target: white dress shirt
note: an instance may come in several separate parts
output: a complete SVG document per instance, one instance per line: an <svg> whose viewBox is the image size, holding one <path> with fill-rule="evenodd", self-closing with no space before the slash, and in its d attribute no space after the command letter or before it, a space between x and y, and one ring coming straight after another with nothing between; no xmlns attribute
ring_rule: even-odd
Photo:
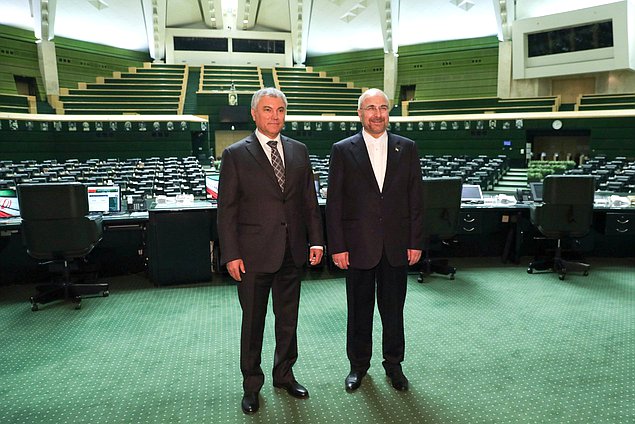
<svg viewBox="0 0 635 424"><path fill-rule="evenodd" d="M387 143L388 139L387 132L384 132L380 137L375 138L364 130L363 129L362 133L369 156L372 167L380 192L382 191L385 176L387 161Z"/></svg>
<svg viewBox="0 0 635 424"><path fill-rule="evenodd" d="M284 151L279 133L276 138L269 138L260 132L256 128L255 133L257 138L260 144L268 158L271 163L271 147L267 143L271 140L276 140L277 144L276 146L281 158L284 166L285 164Z"/></svg>

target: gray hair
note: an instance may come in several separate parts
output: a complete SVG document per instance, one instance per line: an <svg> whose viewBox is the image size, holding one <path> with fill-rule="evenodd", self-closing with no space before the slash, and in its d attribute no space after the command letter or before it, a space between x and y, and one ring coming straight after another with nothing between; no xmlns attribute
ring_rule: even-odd
<svg viewBox="0 0 635 424"><path fill-rule="evenodd" d="M360 110L364 100L368 97L374 96L377 95L382 95L386 101L386 105L390 105L390 103L388 97L382 90L375 88L371 88L362 93L358 100L358 110L359 108Z"/></svg>
<svg viewBox="0 0 635 424"><path fill-rule="evenodd" d="M285 109L286 109L288 105L286 95L281 91L275 88L271 87L266 87L255 92L252 97L251 104L251 109L256 109L259 102L261 98L266 96L278 98L282 99L284 103Z"/></svg>

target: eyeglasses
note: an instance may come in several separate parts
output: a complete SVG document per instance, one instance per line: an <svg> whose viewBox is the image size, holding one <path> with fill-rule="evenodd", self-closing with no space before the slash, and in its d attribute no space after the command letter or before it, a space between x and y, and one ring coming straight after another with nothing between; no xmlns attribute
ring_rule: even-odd
<svg viewBox="0 0 635 424"><path fill-rule="evenodd" d="M388 105L381 105L377 107L378 106L372 105L371 105L361 108L362 110L375 113L376 112L381 112L383 113L388 112L389 108Z"/></svg>

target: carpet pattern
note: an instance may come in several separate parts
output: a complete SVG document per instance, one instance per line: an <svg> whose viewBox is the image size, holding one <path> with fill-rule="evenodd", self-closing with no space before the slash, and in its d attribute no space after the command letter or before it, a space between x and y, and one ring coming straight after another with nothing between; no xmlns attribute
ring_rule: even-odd
<svg viewBox="0 0 635 424"><path fill-rule="evenodd" d="M270 384L273 359L273 312L268 313L263 360L266 381L261 394L261 411L246 417L239 408L242 391L238 362L240 311L234 283L216 275L211 283L155 288L143 274L111 278L110 297L85 299L79 311L69 303L44 304L38 312L31 312L28 301L33 285L0 287L0 423L390 423L635 423L635 285L633 260L595 259L589 276L568 275L564 282L552 273L527 275L524 265L502 265L494 259L456 259L457 277L452 282L444 276L429 276L423 285L410 276L406 306L406 357L403 370L410 380L409 392L397 392L389 385L381 365L381 326L376 312L374 354L371 368L360 389L350 394L343 389L348 367L345 350L346 302L343 275L314 270L303 283L299 327L299 360L294 369L297 379L310 390L310 399L298 400Z"/></svg>

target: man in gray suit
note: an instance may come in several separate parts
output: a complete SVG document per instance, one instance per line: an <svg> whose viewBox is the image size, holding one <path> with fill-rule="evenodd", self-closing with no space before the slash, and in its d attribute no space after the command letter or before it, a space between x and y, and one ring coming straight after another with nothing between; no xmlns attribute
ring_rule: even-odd
<svg viewBox="0 0 635 424"><path fill-rule="evenodd" d="M300 270L308 258L311 265L320 263L323 252L323 229L314 184L314 179L306 145L279 134L284 125L287 105L286 95L275 88L266 88L258 91L252 96L251 113L257 128L254 133L226 148L223 153L219 181L218 214L218 226L221 260L232 278L238 282L238 295L243 313L242 318L240 360L244 393L241 406L245 413L255 413L259 408L259 392L264 383L264 375L260 365L268 297L272 291L276 344L273 371L273 385L298 398L308 398L308 391L296 381L292 369L298 355L296 333L300 292Z"/></svg>
<svg viewBox="0 0 635 424"><path fill-rule="evenodd" d="M389 117L389 102L385 93L377 89L370 89L363 93L358 100L358 114L363 128L361 132L334 144L331 152L328 185L326 215L328 248L336 266L346 271L348 315L347 330L347 352L351 369L345 380L345 388L351 392L359 387L370 366L372 347L372 327L376 290L378 307L383 327L383 365L393 387L398 390L408 390L408 380L402 372L401 363L404 358L405 345L403 312L406 294L407 268L420 260L423 241L421 203L421 174L416 145L412 140L387 132Z"/></svg>

